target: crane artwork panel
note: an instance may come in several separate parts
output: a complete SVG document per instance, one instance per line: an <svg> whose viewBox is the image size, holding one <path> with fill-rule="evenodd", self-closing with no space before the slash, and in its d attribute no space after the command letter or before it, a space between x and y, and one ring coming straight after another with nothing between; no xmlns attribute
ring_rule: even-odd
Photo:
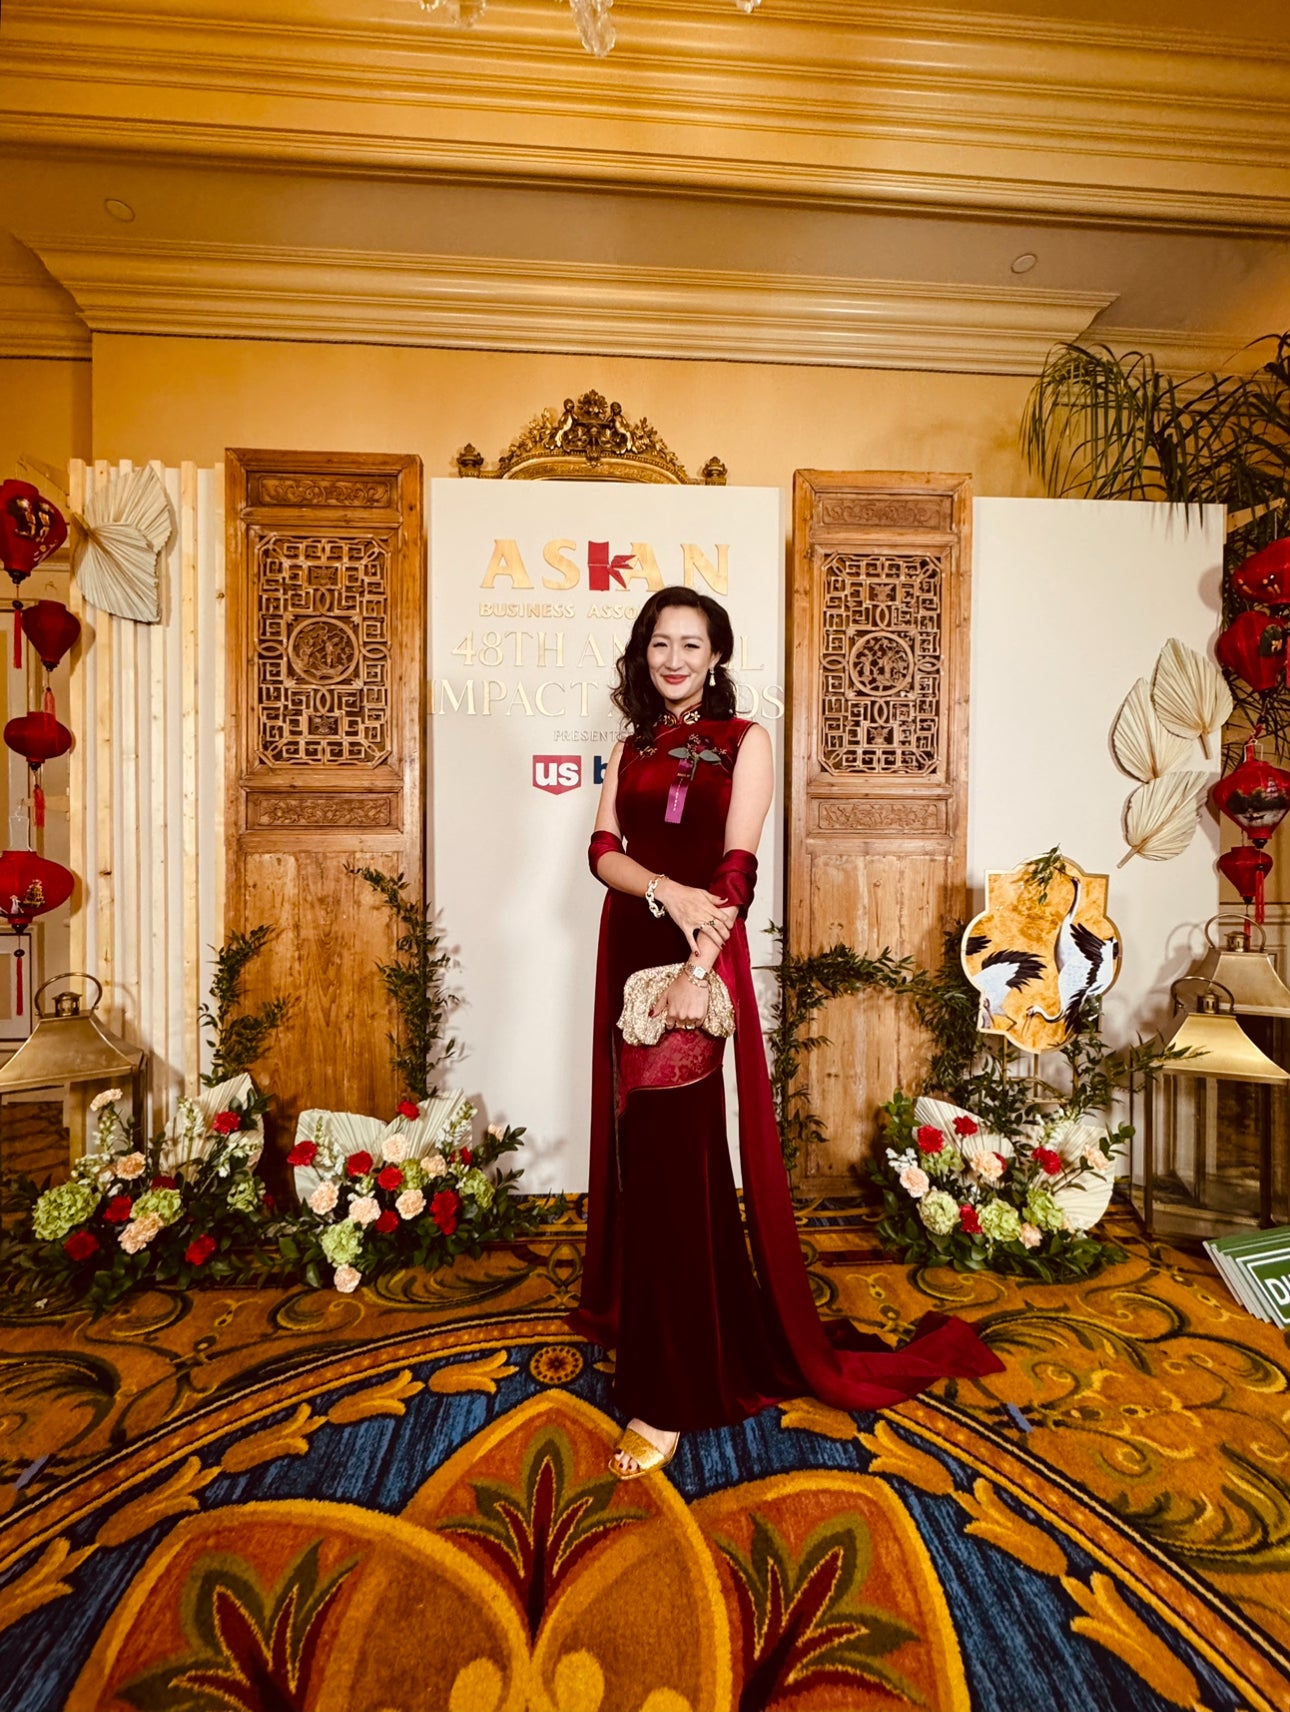
<svg viewBox="0 0 1290 1712"><path fill-rule="evenodd" d="M1120 933L1107 915L1108 875L1089 874L1065 857L1031 859L1010 871L987 873L986 909L967 926L961 945L962 968L980 997L978 1029L1000 1035L1030 1053L1059 1048L1080 1030L1090 1004L1108 991L1119 972L1122 949Z"/></svg>

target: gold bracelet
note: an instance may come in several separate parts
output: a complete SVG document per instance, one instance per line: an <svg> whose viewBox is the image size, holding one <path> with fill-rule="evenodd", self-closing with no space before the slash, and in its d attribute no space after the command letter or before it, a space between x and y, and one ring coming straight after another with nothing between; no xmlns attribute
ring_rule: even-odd
<svg viewBox="0 0 1290 1712"><path fill-rule="evenodd" d="M650 881L644 894L644 899L652 916L659 918L665 914L664 906L655 900L655 890L659 883L668 877L662 874L657 874Z"/></svg>

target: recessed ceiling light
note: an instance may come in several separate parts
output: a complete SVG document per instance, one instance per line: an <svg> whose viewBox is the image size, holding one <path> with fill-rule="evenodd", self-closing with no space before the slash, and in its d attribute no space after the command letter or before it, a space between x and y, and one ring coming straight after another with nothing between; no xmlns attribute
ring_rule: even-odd
<svg viewBox="0 0 1290 1712"><path fill-rule="evenodd" d="M1010 265L1013 274L1025 274L1032 270L1038 262L1038 255L1032 252L1023 252L1014 259Z"/></svg>
<svg viewBox="0 0 1290 1712"><path fill-rule="evenodd" d="M134 208L128 203L121 199L113 197L104 200L103 206L105 210L112 218L123 223L130 223L136 218Z"/></svg>

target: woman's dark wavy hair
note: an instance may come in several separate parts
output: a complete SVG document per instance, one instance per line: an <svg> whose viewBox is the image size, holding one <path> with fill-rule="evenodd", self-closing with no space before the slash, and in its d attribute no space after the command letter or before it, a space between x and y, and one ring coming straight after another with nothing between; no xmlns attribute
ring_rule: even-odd
<svg viewBox="0 0 1290 1712"><path fill-rule="evenodd" d="M733 631L727 612L716 600L680 585L663 588L650 596L638 613L625 649L617 664L617 682L610 698L641 744L652 740L654 724L666 709L652 682L648 662L648 647L661 611L670 608L693 608L705 614L710 642L719 657L714 664L715 684L705 684L701 706L704 718L730 719L736 712L736 689L726 667L733 653Z"/></svg>

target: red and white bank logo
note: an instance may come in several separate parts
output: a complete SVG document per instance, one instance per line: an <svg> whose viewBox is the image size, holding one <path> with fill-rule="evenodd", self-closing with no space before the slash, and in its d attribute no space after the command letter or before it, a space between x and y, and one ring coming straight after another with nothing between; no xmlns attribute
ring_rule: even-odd
<svg viewBox="0 0 1290 1712"><path fill-rule="evenodd" d="M532 783L535 787L558 795L581 786L582 780L582 768L581 757L576 755L533 755Z"/></svg>

